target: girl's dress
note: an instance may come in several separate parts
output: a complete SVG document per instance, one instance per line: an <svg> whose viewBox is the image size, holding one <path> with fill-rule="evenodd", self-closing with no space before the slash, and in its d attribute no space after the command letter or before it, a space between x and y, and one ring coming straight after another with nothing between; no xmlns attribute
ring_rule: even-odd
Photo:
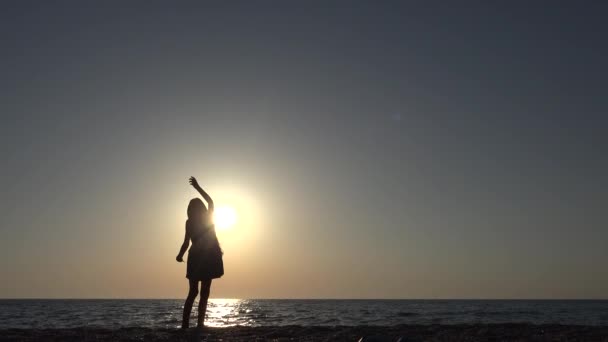
<svg viewBox="0 0 608 342"><path fill-rule="evenodd" d="M186 277L191 280L199 281L212 279L221 277L224 273L222 253L216 234L214 224L199 223L187 220L186 224L186 228L192 241L192 245L188 251L187 268L187 272Z"/></svg>

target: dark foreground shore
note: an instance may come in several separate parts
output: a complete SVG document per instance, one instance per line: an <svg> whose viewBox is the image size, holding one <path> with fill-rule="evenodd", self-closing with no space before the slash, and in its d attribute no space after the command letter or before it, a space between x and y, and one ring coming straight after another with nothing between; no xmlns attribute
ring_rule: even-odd
<svg viewBox="0 0 608 342"><path fill-rule="evenodd" d="M183 331L174 329L128 328L113 329L91 328L53 329L0 329L0 341L359 341L363 336L365 341L396 341L401 337L403 341L549 341L608 341L608 326L533 325L529 324L474 324L472 325L404 325L383 327L375 326L361 326L311 327L301 326L208 328L201 332L194 330Z"/></svg>

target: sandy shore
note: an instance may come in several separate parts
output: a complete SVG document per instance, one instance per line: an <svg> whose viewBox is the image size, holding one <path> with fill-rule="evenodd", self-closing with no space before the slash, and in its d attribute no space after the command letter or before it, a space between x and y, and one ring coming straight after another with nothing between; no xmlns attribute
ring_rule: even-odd
<svg viewBox="0 0 608 342"><path fill-rule="evenodd" d="M8 329L0 330L0 341L356 341L365 336L367 341L395 341L400 337L405 341L599 341L608 342L608 326L596 327L586 326L512 324L476 324L474 325L405 325L384 327L372 326L348 327L344 326L328 327L287 326L283 327L248 327L208 328L201 333L193 329L186 331L174 329L127 328L115 329L88 328L58 329Z"/></svg>

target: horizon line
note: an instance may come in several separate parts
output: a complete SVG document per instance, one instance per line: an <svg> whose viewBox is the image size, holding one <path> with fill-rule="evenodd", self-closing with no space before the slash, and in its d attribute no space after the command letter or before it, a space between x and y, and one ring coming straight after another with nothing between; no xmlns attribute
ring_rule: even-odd
<svg viewBox="0 0 608 342"><path fill-rule="evenodd" d="M337 300L335 301L359 300L363 301L370 300L407 301L608 301L608 298L335 298L306 298L302 297L288 298L271 297L267 298L234 298L210 297L209 300L298 300ZM134 297L130 298L126 297L0 297L0 300L184 300L184 298L154 297Z"/></svg>

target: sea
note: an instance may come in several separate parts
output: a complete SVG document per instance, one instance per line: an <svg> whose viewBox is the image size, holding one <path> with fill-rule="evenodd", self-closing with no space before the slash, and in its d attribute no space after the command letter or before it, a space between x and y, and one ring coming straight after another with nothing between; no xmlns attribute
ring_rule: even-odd
<svg viewBox="0 0 608 342"><path fill-rule="evenodd" d="M246 326L280 326L289 325L312 326L338 326L420 324L526 323L541 324L595 325L608 325L608 300L313 300L271 299L210 299L208 309L206 325L215 327ZM180 327L183 304L183 299L119 299L70 299L66 300L52 299L2 299L0 303L0 329L17 328L58 328L91 327L113 328L130 327L174 328ZM197 313L197 303L195 303L191 320L194 325Z"/></svg>

